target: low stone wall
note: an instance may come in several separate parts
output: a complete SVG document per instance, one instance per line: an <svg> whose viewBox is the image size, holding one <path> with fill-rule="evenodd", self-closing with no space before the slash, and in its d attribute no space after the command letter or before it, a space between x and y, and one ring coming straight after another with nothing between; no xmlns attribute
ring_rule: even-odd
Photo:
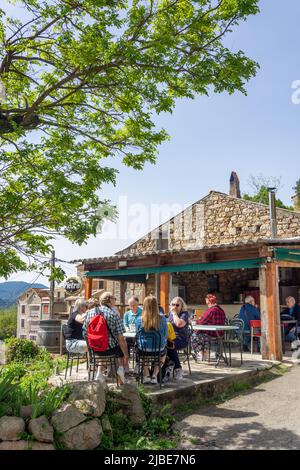
<svg viewBox="0 0 300 470"><path fill-rule="evenodd" d="M222 393L230 391L235 384L246 383L255 386L260 380L269 375L271 369L280 363L275 363L273 364L264 364L256 368L256 369L244 371L239 374L234 374L219 378L214 377L214 378L202 381L195 382L194 384L184 387L184 391L182 388L166 389L159 392L150 393L149 395L154 405L154 410L156 406L172 405L172 409L176 409L176 406L207 400L217 399Z"/></svg>
<svg viewBox="0 0 300 470"><path fill-rule="evenodd" d="M113 401L114 405L118 404L121 413L128 417L128 422L137 427L142 426L146 422L146 418L137 387L130 384L125 384L122 389L108 390L106 383L96 381L92 382L77 382L69 384L70 394L64 403L48 417L44 415L33 419L33 406L22 406L20 410L20 416L4 416L0 418L0 450L53 450L57 449L74 450L93 450L100 446L104 434L112 438L113 432L107 411L108 401Z"/></svg>

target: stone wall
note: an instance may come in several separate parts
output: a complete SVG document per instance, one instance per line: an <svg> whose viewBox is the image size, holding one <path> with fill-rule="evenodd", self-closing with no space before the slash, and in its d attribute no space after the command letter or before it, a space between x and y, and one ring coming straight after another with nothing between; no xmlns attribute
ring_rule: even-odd
<svg viewBox="0 0 300 470"><path fill-rule="evenodd" d="M226 271L218 271L219 289L217 296L220 303L231 303L239 300L239 295L243 292L250 289L248 283L253 280L258 280L259 276L258 269L250 269L244 271L240 270ZM189 305L205 304L205 297L208 292L208 278L212 274L207 272L195 272L191 273L182 273L172 276L172 283L186 286L186 300Z"/></svg>
<svg viewBox="0 0 300 470"><path fill-rule="evenodd" d="M269 212L268 206L250 202L224 195L220 193L211 193L206 200L205 207L205 246L224 244L230 244L242 242L255 242L262 238L267 238L271 237ZM300 212L294 212L277 208L277 216L278 238L300 237Z"/></svg>
<svg viewBox="0 0 300 470"><path fill-rule="evenodd" d="M198 249L215 245L237 244L243 242L255 242L263 238L269 238L271 234L270 230L269 209L266 205L254 203L213 191L209 195L189 207L183 212L171 219L159 229L154 230L120 253L125 254L135 254L156 251L163 249L185 250ZM220 291L223 295L220 301L225 302L232 302L247 285L247 280L258 279L258 271L256 270L255 276L249 271L226 271L219 273ZM189 304L198 304L207 292L207 275L203 273L185 273L177 277L178 284L186 285ZM278 238L300 237L300 212L277 209L278 231ZM126 302L131 295L137 295L142 302L143 296L142 285L128 284L126 294ZM147 281L146 294L155 293L155 278L152 274ZM110 288L119 301L119 282L111 282ZM158 239L161 233L162 240Z"/></svg>
<svg viewBox="0 0 300 470"><path fill-rule="evenodd" d="M271 236L270 228L269 209L266 205L251 202L212 191L209 195L194 204L161 226L161 230L156 229L120 253L125 254L135 254L156 251L163 249L198 249L215 245L234 244L244 242L255 242L262 238L267 238ZM278 232L278 238L300 237L300 213L277 208ZM159 232L164 239L159 241Z"/></svg>

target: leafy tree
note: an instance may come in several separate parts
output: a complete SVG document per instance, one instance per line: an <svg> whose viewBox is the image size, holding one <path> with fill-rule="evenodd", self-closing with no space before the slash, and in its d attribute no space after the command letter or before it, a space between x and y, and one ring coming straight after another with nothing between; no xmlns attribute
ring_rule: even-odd
<svg viewBox="0 0 300 470"><path fill-rule="evenodd" d="M295 187L293 188L295 191L295 202L294 200L296 210L300 210L300 178L296 183Z"/></svg>
<svg viewBox="0 0 300 470"><path fill-rule="evenodd" d="M208 95L209 91L231 93L238 91L245 93L245 82L255 75L258 65L241 51L230 51L222 41L232 28L258 11L257 0L133 0L129 2L122 0L19 0L17 4L23 11L23 20L0 9L0 78L1 82L0 135L0 276L6 277L16 270L27 269L27 263L51 250L51 238L58 234L77 244L85 243L89 235L96 235L98 223L110 215L109 201L102 200L97 190L101 190L104 183L115 183L117 171L104 163L110 157L120 157L124 164L140 170L146 162L155 163L158 146L168 137L165 130L155 128L153 117L156 113L172 112L177 98L192 98L200 94Z"/></svg>
<svg viewBox="0 0 300 470"><path fill-rule="evenodd" d="M243 195L243 199L250 201L255 202L261 203L267 205L269 204L269 192L268 187L275 187L277 192L282 185L281 178L275 177L267 177L260 175L256 177L254 176L250 176L249 181L249 185L251 186L254 193L253 195L245 194ZM280 199L276 198L276 207L291 210L293 210L293 207L285 205Z"/></svg>
<svg viewBox="0 0 300 470"><path fill-rule="evenodd" d="M12 307L5 309L0 309L0 340L5 340L3 339L9 338L16 335L17 325L17 310L16 306L12 306Z"/></svg>

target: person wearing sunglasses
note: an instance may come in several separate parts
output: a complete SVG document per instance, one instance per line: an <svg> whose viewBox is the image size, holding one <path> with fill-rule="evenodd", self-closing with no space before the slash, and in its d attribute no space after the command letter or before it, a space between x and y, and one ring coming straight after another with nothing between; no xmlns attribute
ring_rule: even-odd
<svg viewBox="0 0 300 470"><path fill-rule="evenodd" d="M189 314L187 310L187 307L184 301L181 297L175 297L172 301L170 306L170 310L168 318L169 321L173 326L175 332L176 338L174 343L175 347L174 349L168 349L168 356L171 361L174 362L174 378L179 381L183 379L183 373L181 364L178 355L177 351L186 347L188 342L188 330Z"/></svg>

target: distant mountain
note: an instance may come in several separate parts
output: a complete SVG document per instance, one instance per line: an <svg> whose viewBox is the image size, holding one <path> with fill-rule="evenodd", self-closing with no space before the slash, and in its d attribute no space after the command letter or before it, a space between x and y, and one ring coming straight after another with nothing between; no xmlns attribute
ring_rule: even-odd
<svg viewBox="0 0 300 470"><path fill-rule="evenodd" d="M0 283L0 308L5 308L15 304L19 296L30 287L35 288L47 288L45 285L37 283L36 284L32 284L22 281L9 281Z"/></svg>

